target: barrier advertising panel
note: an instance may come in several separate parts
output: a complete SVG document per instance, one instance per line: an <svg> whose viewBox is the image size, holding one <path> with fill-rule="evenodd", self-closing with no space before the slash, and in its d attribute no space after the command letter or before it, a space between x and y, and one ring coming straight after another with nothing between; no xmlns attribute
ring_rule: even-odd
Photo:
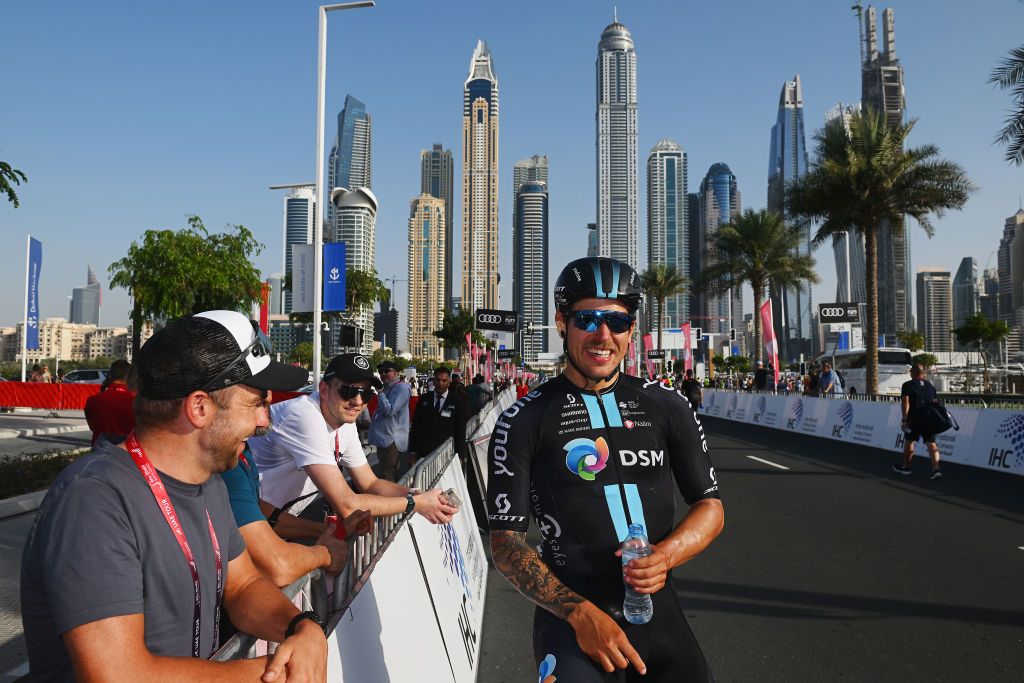
<svg viewBox="0 0 1024 683"><path fill-rule="evenodd" d="M328 641L328 680L358 683L381 680L382 671L390 681L423 681L454 682L455 678L445 653L445 645L439 632L430 597L421 572L409 527L405 525L399 529L394 540L381 557L369 578L340 620Z"/></svg>
<svg viewBox="0 0 1024 683"><path fill-rule="evenodd" d="M456 681L474 681L478 670L487 568L481 537L476 530L475 519L471 509L464 507L450 524L436 526L417 514L412 517L409 523L434 605L443 640ZM469 500L459 461L454 459L437 485L441 489L454 488L463 501Z"/></svg>
<svg viewBox="0 0 1024 683"><path fill-rule="evenodd" d="M906 437L901 428L902 411L899 403L864 401L801 395L763 394L705 389L702 414L887 450L895 453L902 451ZM1004 410L963 407L953 407L948 409L960 427L938 435L936 439L943 460L1024 476L1024 413ZM920 442L915 451L917 456L927 456L927 449Z"/></svg>

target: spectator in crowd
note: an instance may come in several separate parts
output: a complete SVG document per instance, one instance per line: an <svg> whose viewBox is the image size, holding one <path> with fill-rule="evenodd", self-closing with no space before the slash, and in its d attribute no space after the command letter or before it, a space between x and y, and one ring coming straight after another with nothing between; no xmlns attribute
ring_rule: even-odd
<svg viewBox="0 0 1024 683"><path fill-rule="evenodd" d="M42 367L38 364L33 364L29 377L27 379L28 382L32 382L37 383L42 381Z"/></svg>
<svg viewBox="0 0 1024 683"><path fill-rule="evenodd" d="M924 366L920 363L914 363L911 368L911 379L903 384L901 390L902 429L905 435L902 462L893 466L894 471L902 475L909 475L911 471L910 465L913 459L916 441L921 438L927 447L931 462L932 471L928 479L937 480L942 478L940 467L940 453L935 438L935 434L925 432L917 417L920 408L937 400L936 388L926 379Z"/></svg>
<svg viewBox="0 0 1024 683"><path fill-rule="evenodd" d="M836 392L836 378L830 362L826 361L822 363L822 371L819 380L819 388L821 395L830 395Z"/></svg>
<svg viewBox="0 0 1024 683"><path fill-rule="evenodd" d="M39 381L43 383L53 383L53 379L48 367L48 365L43 365L42 367Z"/></svg>
<svg viewBox="0 0 1024 683"><path fill-rule="evenodd" d="M228 493L233 516L255 566L279 587L285 587L316 568L322 568L331 576L337 576L344 567L348 553L347 538L368 533L371 527L371 517L366 510L357 510L346 517L340 524L340 528L300 518L283 511L260 499L259 471L248 445L240 457L238 465L222 474ZM298 543L289 543L285 540L314 542L309 546Z"/></svg>
<svg viewBox="0 0 1024 683"><path fill-rule="evenodd" d="M481 374L477 374L473 379L472 385L465 390L468 398L468 408L470 416L475 415L492 399L492 393L490 388L485 382L485 377Z"/></svg>
<svg viewBox="0 0 1024 683"><path fill-rule="evenodd" d="M385 361L377 367L383 386L378 395L378 406L372 417L369 435L370 444L376 446L379 463L380 477L392 482L397 481L399 475L398 467L401 454L407 450L410 420L409 412L410 388L408 384L401 382L397 367L392 361Z"/></svg>
<svg viewBox="0 0 1024 683"><path fill-rule="evenodd" d="M520 379L516 387L516 392L517 400L529 393L529 387L526 379Z"/></svg>
<svg viewBox="0 0 1024 683"><path fill-rule="evenodd" d="M754 388L759 391L763 391L766 389L768 377L768 370L765 369L763 361L759 360L756 363L756 369L754 375Z"/></svg>
<svg viewBox="0 0 1024 683"><path fill-rule="evenodd" d="M694 378L694 373L692 369L685 370L685 378L680 387L683 394L689 401L692 407L695 411L702 406L702 391L700 382Z"/></svg>
<svg viewBox="0 0 1024 683"><path fill-rule="evenodd" d="M247 440L259 473L261 497L276 508L297 514L307 507L318 490L336 513L344 518L358 510L367 510L374 516L392 515L414 510L434 523L447 523L458 509L449 505L439 489L422 492L377 477L367 462L354 424L378 382L374 377L367 358L358 354L349 353L336 356L328 365L316 392L275 404L270 409L274 429L267 434ZM353 492L339 468L344 467L358 493Z"/></svg>
<svg viewBox="0 0 1024 683"><path fill-rule="evenodd" d="M410 437L410 446L415 458L425 457L442 444L449 438L453 438L455 450L461 458L465 459L466 429L468 415L465 401L457 394L450 390L451 373L449 369L443 366L438 366L433 373L434 392L423 396L419 402L412 421Z"/></svg>
<svg viewBox="0 0 1024 683"><path fill-rule="evenodd" d="M269 429L267 409L271 390L293 391L306 383L306 371L271 361L269 341L241 313L212 311L184 317L155 333L137 354L133 371L137 430L118 446L102 438L90 454L69 465L57 478L43 500L24 549L21 578L21 605L32 680L256 680L325 679L327 643L320 618L313 612L301 613L253 564L235 525L220 473L235 466L248 436ZM281 644L269 659L212 662L207 659L218 648L218 620L222 607L241 631Z"/></svg>
<svg viewBox="0 0 1024 683"><path fill-rule="evenodd" d="M58 369L56 373L56 383L61 383L64 381L64 377L66 373L64 369Z"/></svg>
<svg viewBox="0 0 1024 683"><path fill-rule="evenodd" d="M118 359L113 362L107 377L107 384L105 388L87 399L84 410L87 423L92 432L92 443L94 446L101 434L125 437L135 429L133 406L135 395L126 385L131 363L124 359Z"/></svg>

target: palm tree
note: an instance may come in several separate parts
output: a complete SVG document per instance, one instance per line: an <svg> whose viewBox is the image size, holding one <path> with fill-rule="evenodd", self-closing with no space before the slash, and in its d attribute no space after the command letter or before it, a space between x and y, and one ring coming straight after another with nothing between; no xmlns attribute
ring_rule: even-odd
<svg viewBox="0 0 1024 683"><path fill-rule="evenodd" d="M443 311L442 325L440 329L433 331L433 335L443 343L444 347L456 349L460 354L460 367L462 363L462 354L469 349L466 339L466 334L471 335L471 340L478 345L483 345L486 341L485 337L475 329L475 318L470 310L459 307L454 311Z"/></svg>
<svg viewBox="0 0 1024 683"><path fill-rule="evenodd" d="M17 195L10 184L19 185L23 182L27 182L27 177L25 173L12 167L9 163L0 161L0 195L6 195L8 200L12 203L14 208L19 208L19 201Z"/></svg>
<svg viewBox="0 0 1024 683"><path fill-rule="evenodd" d="M662 345L662 331L663 327L665 302L669 298L683 293L688 280L685 276L679 273L674 266L669 266L665 264L652 264L641 276L642 286L648 296L657 302L657 348L660 349Z"/></svg>
<svg viewBox="0 0 1024 683"><path fill-rule="evenodd" d="M913 217L930 238L935 232L928 215L942 216L947 209L961 209L975 187L957 163L939 158L939 149L932 145L905 149L904 145L917 120L889 126L882 115L869 109L850 117L847 124L837 118L815 133L815 157L807 174L795 180L787 187L786 200L790 214L801 219L821 222L813 241L817 245L838 234L851 230L864 237L866 261L867 318L866 325L867 371L867 393L877 393L878 337L878 238L883 229L902 230L905 215Z"/></svg>
<svg viewBox="0 0 1024 683"><path fill-rule="evenodd" d="M754 299L754 360L761 360L761 321L758 308L763 302L769 283L777 287L790 287L801 288L807 283L819 283L813 257L798 252L802 242L801 228L786 224L780 214L763 209L757 211L749 209L742 213L734 216L732 222L719 228L710 238L708 262L701 275L700 288L714 294L723 294L746 283L752 287Z"/></svg>
<svg viewBox="0 0 1024 683"><path fill-rule="evenodd" d="M1003 127L997 136L996 142L1007 146L1005 157L1007 161L1017 165L1024 165L1024 44L1014 50L994 69L988 82L997 85L1003 89L1010 89L1014 108L1010 112Z"/></svg>

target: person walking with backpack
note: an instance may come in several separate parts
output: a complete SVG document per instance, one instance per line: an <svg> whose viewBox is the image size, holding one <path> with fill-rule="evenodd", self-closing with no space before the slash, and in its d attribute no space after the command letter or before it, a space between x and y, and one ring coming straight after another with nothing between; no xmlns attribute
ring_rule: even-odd
<svg viewBox="0 0 1024 683"><path fill-rule="evenodd" d="M686 397L695 411L702 406L702 393L701 384L698 380L694 379L694 373L692 369L685 370L685 378L680 386L682 392Z"/></svg>
<svg viewBox="0 0 1024 683"><path fill-rule="evenodd" d="M931 480L938 480L942 478L939 449L935 441L935 434L927 431L928 427L922 421L922 410L938 402L937 393L933 385L926 379L924 366L920 363L914 363L911 368L911 379L902 385L901 396L902 418L901 427L905 436L902 463L893 465L893 470L902 475L909 475L911 471L910 465L914 455L915 442L920 438L927 446L932 465Z"/></svg>

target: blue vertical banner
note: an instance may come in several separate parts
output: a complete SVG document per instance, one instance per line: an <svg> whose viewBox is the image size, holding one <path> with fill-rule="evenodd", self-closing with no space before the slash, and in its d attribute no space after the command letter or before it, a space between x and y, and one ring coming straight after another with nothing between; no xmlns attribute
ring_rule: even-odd
<svg viewBox="0 0 1024 683"><path fill-rule="evenodd" d="M323 302L322 311L340 311L346 309L346 243L324 243L323 248Z"/></svg>
<svg viewBox="0 0 1024 683"><path fill-rule="evenodd" d="M39 240L29 237L26 283L25 349L37 350L40 348L39 337L39 295L38 291L42 260L42 246Z"/></svg>

